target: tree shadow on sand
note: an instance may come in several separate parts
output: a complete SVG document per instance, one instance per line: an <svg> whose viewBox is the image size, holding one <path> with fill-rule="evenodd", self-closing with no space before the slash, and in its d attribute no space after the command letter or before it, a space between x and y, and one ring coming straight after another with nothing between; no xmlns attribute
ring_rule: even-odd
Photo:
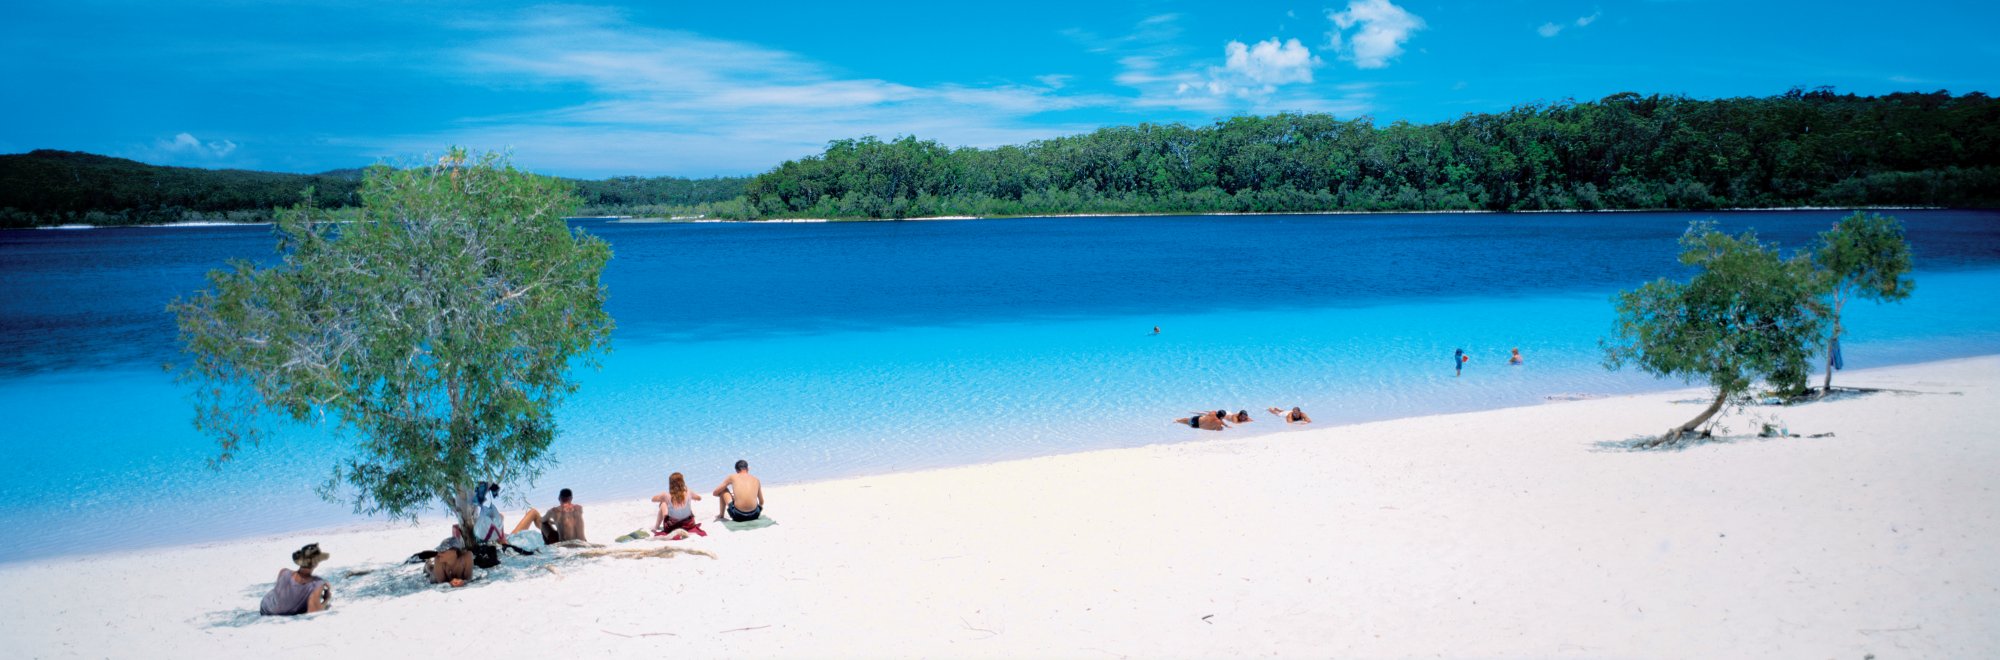
<svg viewBox="0 0 2000 660"><path fill-rule="evenodd" d="M1751 411L1747 418L1736 417L1727 421L1747 424L1751 433L1731 433L1730 427L1720 419L1698 433L1688 433L1673 441L1659 442L1660 436L1638 435L1616 440L1603 440L1592 443L1592 451L1617 453L1634 452L1673 452L1704 445L1757 443L1786 439L1809 439L1833 437L1835 432L1795 433L1775 415L1778 410L1827 403L1834 403L1883 395L1900 397L1934 395L1963 396L1959 391L1937 392L1879 388L1835 387L1829 393L1786 398L1770 396L1739 406L1738 410ZM1669 402L1676 404L1707 404L1704 399L1684 399Z"/></svg>
<svg viewBox="0 0 2000 660"><path fill-rule="evenodd" d="M496 584L563 576L562 569L590 564L606 558L671 558L683 555L693 555L716 559L716 555L708 551L646 542L640 548L608 548L600 546L548 547L533 555L506 555L498 566L487 569L474 569L474 579L461 588L430 583L425 564L404 562L368 565L337 570L323 576L333 588L333 606L326 612L296 616L262 616L257 608L260 598L272 588L269 580L245 586L240 592L244 607L208 613L189 620L200 628L234 628L252 625L281 625L332 615L359 602L388 600L428 591L475 590Z"/></svg>

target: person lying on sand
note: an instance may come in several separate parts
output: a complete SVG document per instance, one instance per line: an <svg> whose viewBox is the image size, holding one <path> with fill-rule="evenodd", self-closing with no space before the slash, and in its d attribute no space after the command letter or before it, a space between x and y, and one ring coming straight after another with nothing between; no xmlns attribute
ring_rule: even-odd
<svg viewBox="0 0 2000 660"><path fill-rule="evenodd" d="M472 578L473 554L461 548L447 548L426 561L426 572L430 582L434 584L447 583L452 587L462 587Z"/></svg>
<svg viewBox="0 0 2000 660"><path fill-rule="evenodd" d="M677 471L669 476L669 491L652 496L652 501L659 504L659 509L653 529L658 534L666 534L677 540L686 537L688 532L702 533L694 520L693 502L701 499L699 495L690 492L686 487L683 475Z"/></svg>
<svg viewBox="0 0 2000 660"><path fill-rule="evenodd" d="M1220 431L1228 426L1226 419L1230 415L1224 410L1218 409L1213 411L1193 412L1190 417L1176 419L1173 423L1203 430Z"/></svg>
<svg viewBox="0 0 2000 660"><path fill-rule="evenodd" d="M316 566L331 556L320 549L316 542L305 546L291 555L297 569L281 569L271 591L264 596L260 604L260 615L289 616L324 611L329 607L330 587L326 581L313 575Z"/></svg>
<svg viewBox="0 0 2000 660"><path fill-rule="evenodd" d="M559 504L545 513L530 508L508 535L509 543L522 547L523 543L515 541L516 536L534 526L540 532L542 544L553 544L569 540L586 541L582 506L572 503L573 493L569 488L562 488L558 494Z"/></svg>
<svg viewBox="0 0 2000 660"><path fill-rule="evenodd" d="M726 478L712 493L721 502L717 520L729 519L738 522L754 520L761 516L763 506L765 502L760 480L748 473L749 465L746 460L740 460L735 463L735 473Z"/></svg>
<svg viewBox="0 0 2000 660"><path fill-rule="evenodd" d="M1303 412L1300 408L1295 406L1289 412L1277 407L1271 407L1267 409L1271 414L1279 416L1288 423L1299 424L1304 424L1311 423L1311 418Z"/></svg>

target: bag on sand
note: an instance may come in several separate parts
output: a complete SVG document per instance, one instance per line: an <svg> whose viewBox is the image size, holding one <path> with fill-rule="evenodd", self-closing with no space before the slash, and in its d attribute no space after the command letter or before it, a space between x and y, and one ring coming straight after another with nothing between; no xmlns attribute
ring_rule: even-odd
<svg viewBox="0 0 2000 660"><path fill-rule="evenodd" d="M498 546L489 544L479 544L472 549L474 566L483 569L490 569L500 564L500 550Z"/></svg>

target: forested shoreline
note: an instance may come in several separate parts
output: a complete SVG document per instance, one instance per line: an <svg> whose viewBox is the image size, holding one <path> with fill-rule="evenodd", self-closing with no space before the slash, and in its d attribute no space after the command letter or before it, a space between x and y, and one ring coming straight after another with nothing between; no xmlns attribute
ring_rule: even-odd
<svg viewBox="0 0 2000 660"><path fill-rule="evenodd" d="M820 154L783 163L755 177L627 177L575 182L586 215L694 215L730 219L829 218L843 219L1143 213L1600 210L1898 206L2000 207L2000 102L1984 94L1899 93L1871 98L1822 89L1771 96L1707 100L1623 92L1597 101L1533 104L1426 125L1314 114L1233 117L1206 125L1138 124L996 148L951 147L917 137L836 139ZM361 169L302 174L164 167L84 153L41 150L0 157L0 226L155 224L194 221L265 221L312 186L316 203L338 209L357 205Z"/></svg>
<svg viewBox="0 0 2000 660"><path fill-rule="evenodd" d="M126 159L78 152L38 150L25 154L0 155L0 227L24 227L81 224L104 226L198 222L270 222L276 209L299 203L311 187L315 204L335 210L358 206L363 169L348 169L308 174L156 166ZM686 207L740 197L749 177L684 178L676 177L620 177L601 180L574 180L585 213L615 214Z"/></svg>
<svg viewBox="0 0 2000 660"><path fill-rule="evenodd" d="M1489 211L1753 208L1804 206L2000 206L2000 103L1983 94L1903 93L1874 97L1839 95L1823 89L1769 97L1708 100L1626 93L1591 102L1524 105L1502 113L1474 113L1446 123L1376 125L1367 118L1344 120L1320 113L1231 118L1196 128L1180 124L1141 124L993 149L951 148L919 138L838 140L819 155L785 163L751 181L742 200L706 206L709 215L729 218L988 216L1087 213L1155 213L1480 210Z"/></svg>

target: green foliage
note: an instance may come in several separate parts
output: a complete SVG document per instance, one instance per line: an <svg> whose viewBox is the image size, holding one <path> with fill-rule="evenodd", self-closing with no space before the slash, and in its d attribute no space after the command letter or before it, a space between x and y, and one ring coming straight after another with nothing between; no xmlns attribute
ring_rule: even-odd
<svg viewBox="0 0 2000 660"><path fill-rule="evenodd" d="M750 177L718 177L702 179L691 179L675 177L619 177L596 181L575 180L585 214L612 215L675 215L686 210L736 199L742 195Z"/></svg>
<svg viewBox="0 0 2000 660"><path fill-rule="evenodd" d="M1827 337L1827 369L1822 391L1831 391L1833 344L1845 331L1839 319L1845 303L1850 297L1879 302L1894 302L1906 299L1912 292L1915 283L1907 275L1912 267L1910 247L1905 238L1901 223L1892 217L1858 212L1839 220L1834 227L1820 235L1812 260L1820 278L1830 327Z"/></svg>
<svg viewBox="0 0 2000 660"><path fill-rule="evenodd" d="M1983 206L2000 204L2000 103L1979 92L1966 95L1902 93L1873 98L1798 90L1777 97L1706 100L1621 93L1594 102L1533 105L1427 125L1391 124L1314 114L1238 117L1203 126L1141 124L993 149L951 148L909 136L888 142L871 137L831 142L823 154L785 163L747 183L740 212L715 209L725 217L893 218L926 215L1006 215L1133 212L1144 213L1595 209L1755 207L1876 204Z"/></svg>
<svg viewBox="0 0 2000 660"><path fill-rule="evenodd" d="M1661 279L1615 296L1617 316L1612 337L1602 341L1606 367L1614 370L1629 365L1655 375L1706 383L1715 390L1716 400L1705 412L1656 440L1654 444L1670 442L1699 427L1727 403L1747 401L1756 382L1763 381L1782 391L1802 391L1824 322L1818 303L1822 286L1807 256L1782 257L1775 246L1760 243L1752 231L1733 237L1716 231L1711 222L1696 222L1680 239L1682 263L1698 270L1686 283Z"/></svg>
<svg viewBox="0 0 2000 660"><path fill-rule="evenodd" d="M433 167L367 170L357 217L335 225L324 208L306 202L279 216L281 263L263 269L241 260L209 274L210 288L172 303L188 360L176 375L195 390L196 428L219 438L221 463L261 437L273 419L319 424L357 443L359 451L338 464L320 493L331 500L350 489L357 512L409 517L423 502L444 501L472 530L474 483L533 480L556 433L552 410L576 387L567 375L573 362L606 347L613 322L603 309L604 293L599 277L612 252L602 240L569 229L562 219L576 204L573 185L515 170L502 157L453 151Z"/></svg>
<svg viewBox="0 0 2000 660"><path fill-rule="evenodd" d="M272 222L280 209L298 202L302 190L315 189L314 204L326 208L351 208L361 203L362 169L343 169L314 175L154 166L129 160L74 152L39 150L26 154L0 155L0 227L24 227L71 223L101 225L156 224L196 221L219 222ZM740 197L749 177L722 177L705 179L620 177L598 181L570 180L588 213L610 214L677 209L725 202Z"/></svg>
<svg viewBox="0 0 2000 660"><path fill-rule="evenodd" d="M129 160L74 152L39 150L26 154L0 155L0 228L77 223L103 225L152 224L193 221L266 222L273 220L276 208L296 203L305 189L316 189L315 204L331 208L359 204L360 172L351 170L312 175L152 166Z"/></svg>

